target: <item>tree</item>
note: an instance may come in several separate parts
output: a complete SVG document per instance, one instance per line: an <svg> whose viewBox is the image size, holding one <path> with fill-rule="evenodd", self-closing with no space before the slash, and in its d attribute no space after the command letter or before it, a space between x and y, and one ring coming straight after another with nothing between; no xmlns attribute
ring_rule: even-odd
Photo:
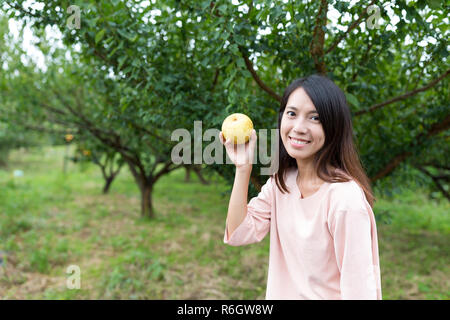
<svg viewBox="0 0 450 320"><path fill-rule="evenodd" d="M100 169L105 183L102 189L103 195L108 193L112 183L119 173L123 166L124 162L119 153L115 150L101 143L89 134L83 136L83 132L81 130L77 136L77 143L74 155L70 159L76 163L93 163Z"/></svg>
<svg viewBox="0 0 450 320"><path fill-rule="evenodd" d="M105 102L92 107L86 107L84 103L94 104L95 99L83 97L83 86L87 80L80 75L75 85L66 82L75 77L69 70L69 66L64 66L65 77L53 72L56 81L44 81L46 88L51 90L51 101L44 101L47 97L39 92L39 85L34 86L41 107L49 114L53 121L62 125L76 126L90 132L95 137L104 144L118 151L129 167L141 191L143 216L153 216L153 210L151 196L153 186L159 178L177 168L170 159L170 132L179 127L192 129L193 120L205 115L212 117L219 112L208 112L211 98L203 95L204 88L211 92L211 82L204 77L208 70L191 70L192 61L188 57L193 50L187 45L183 29L177 27L167 31L158 23L152 24L152 28L136 29L143 27L135 22L146 18L139 12L131 10L122 3L112 4L108 3L86 2L86 8L92 9L92 15L87 17L83 21L89 23L97 23L99 12L111 19L101 21L101 31L94 34L88 29L82 30L73 37L68 31L63 29L66 43L70 44L76 42L81 44L81 53L76 62L85 66L85 72L96 79L89 84L98 92L105 95ZM49 16L40 16L22 9L13 3L10 4L25 16L31 14L36 27L50 21L63 21L65 17L59 13L58 2L47 3ZM133 34L138 35L138 31L147 37L129 36ZM160 45L170 42L168 46Z"/></svg>
<svg viewBox="0 0 450 320"><path fill-rule="evenodd" d="M7 45L7 41L11 41L10 36L7 31L7 19L6 19L0 15L0 167L7 167L9 155L12 150L21 147L30 147L42 145L43 143L47 142L49 137L44 135L49 131L40 132L32 131L29 127L17 125L17 119L14 119L9 116L14 108L14 105L9 105L6 96L8 92L9 84L8 80L12 70L14 70L15 65L15 61L10 59L11 57L11 48Z"/></svg>
<svg viewBox="0 0 450 320"><path fill-rule="evenodd" d="M313 73L325 74L332 79L345 91L353 116L357 144L363 164L376 187L384 188L383 180L394 178L400 181L408 176L396 176L403 164L411 167L413 160L423 158L429 144L443 145L449 127L448 92L448 60L446 19L449 8L424 1L383 1L351 4L345 1L247 1L235 5L227 1L161 1L149 4L143 1L102 2L90 1L77 1L82 13L82 28L74 30L67 28L66 1L47 1L42 10L25 8L23 0L9 2L7 10L18 18L29 18L37 31L50 23L60 27L66 46L79 45L84 59L95 65L95 70L113 74L127 94L121 101L122 113L116 115L137 125L136 129L150 136L157 131L179 127L191 128L194 120L202 119L205 127L219 127L226 115L232 112L244 112L251 116L257 128L274 128L282 90L295 78ZM232 182L234 169L230 166L213 165L209 166ZM253 196L266 177L257 176L258 170L254 170L249 196ZM149 104L144 108L140 102L143 94ZM430 157L442 161L440 152ZM329 18L333 12L338 16L333 23ZM379 9L379 16L371 5Z"/></svg>
<svg viewBox="0 0 450 320"><path fill-rule="evenodd" d="M450 123L448 76L449 72L447 43L448 33L445 20L448 15L448 8L423 1L397 1L393 3L385 1L358 2L352 5L344 1L330 1L322 0L316 2L294 1L258 1L233 5L222 2L213 2L203 15L211 26L208 37L213 38L219 34L224 35L219 55L232 55L239 65L247 67L248 73L242 71L237 73L238 80L247 79L249 73L258 87L258 92L248 85L240 93L240 98L244 100L247 95L263 94L274 103L275 111L281 98L281 92L292 79L313 73L325 74L332 79L345 91L352 112L357 144L364 165L375 186L383 186L380 181L390 177L403 162L410 166L427 155L441 163L448 157L448 153L430 152L429 145L446 145ZM371 7L374 3L380 14L379 28L369 28ZM333 11L339 13L336 23L332 24L327 13ZM411 176L396 177L400 183ZM211 51L218 50L212 45Z"/></svg>

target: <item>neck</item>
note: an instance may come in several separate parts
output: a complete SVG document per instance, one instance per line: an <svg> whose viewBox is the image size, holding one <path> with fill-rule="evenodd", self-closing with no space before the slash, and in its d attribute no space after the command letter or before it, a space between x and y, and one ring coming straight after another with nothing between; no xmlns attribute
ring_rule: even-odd
<svg viewBox="0 0 450 320"><path fill-rule="evenodd" d="M317 175L315 170L313 161L303 160L297 160L297 164L298 170L299 171L298 178L299 182L310 184L314 184L319 183L322 181Z"/></svg>

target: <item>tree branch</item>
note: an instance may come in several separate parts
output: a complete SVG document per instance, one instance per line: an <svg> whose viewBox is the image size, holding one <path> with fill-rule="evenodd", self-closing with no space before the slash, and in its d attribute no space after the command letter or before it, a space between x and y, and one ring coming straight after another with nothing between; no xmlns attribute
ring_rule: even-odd
<svg viewBox="0 0 450 320"><path fill-rule="evenodd" d="M358 111L354 113L354 116L359 116L366 113L369 113L375 110L387 105L398 101L403 100L420 92L426 91L437 84L446 77L450 73L450 69L448 69L448 70L425 86L422 87L415 90L411 91L390 99L381 103L376 104L371 106L367 109Z"/></svg>
<svg viewBox="0 0 450 320"><path fill-rule="evenodd" d="M377 1L373 0L372 1L363 11L358 18L358 19L353 22L347 29L344 33L340 35L326 52L326 54L330 53L333 49L334 50L341 41L355 28L360 24L362 20L366 17L368 8L376 2Z"/></svg>
<svg viewBox="0 0 450 320"><path fill-rule="evenodd" d="M63 135L67 133L67 130L58 130L53 128L49 128L47 127L34 124L30 124L26 122L22 121L19 121L15 119L11 121L11 118L5 119L7 118L0 118L0 120L5 121L3 122L8 122L15 125L31 131L42 132L50 134ZM15 117L18 117L18 115L14 114Z"/></svg>
<svg viewBox="0 0 450 320"><path fill-rule="evenodd" d="M218 69L217 67L215 74L211 89L211 91L214 91L214 89L217 83L220 71L219 67Z"/></svg>
<svg viewBox="0 0 450 320"><path fill-rule="evenodd" d="M419 165L415 167L418 169L426 175L430 177L433 181L441 193L450 201L450 193L446 191L442 185L440 184L439 177L433 175L427 170L423 167Z"/></svg>
<svg viewBox="0 0 450 320"><path fill-rule="evenodd" d="M325 33L324 29L327 22L327 18L328 4L327 0L321 0L318 14L316 18L316 22L311 43L310 44L310 52L315 64L315 67L318 72L322 74L326 74L326 68L324 60L324 39Z"/></svg>
<svg viewBox="0 0 450 320"><path fill-rule="evenodd" d="M417 136L405 149L410 149L417 145L422 144L426 139L450 128L450 115L447 115L442 121L434 124L431 127L426 133L422 133ZM404 151L391 159L385 167L372 177L369 179L373 182L388 175L402 162L407 158L413 154L408 151Z"/></svg>
<svg viewBox="0 0 450 320"><path fill-rule="evenodd" d="M257 74L253 66L253 64L249 58L244 47L238 44L239 51L240 51L244 60L246 66L248 70L251 74L253 78L259 86L262 89L279 102L281 102L281 97L273 90L269 86L265 84ZM210 7L213 14L217 17L221 17L220 13L216 10L214 10L216 6L216 2L211 2ZM247 14L249 16L250 10L254 7L252 1ZM230 40L234 39L233 38L233 32L230 36ZM218 74L218 70L216 73L216 77L217 79ZM214 82L217 80L215 79ZM213 87L214 89L214 84Z"/></svg>
<svg viewBox="0 0 450 320"><path fill-rule="evenodd" d="M184 166L184 164L182 164L171 167L172 164L173 166L173 162L171 161L167 162L166 162L163 168L155 175L153 179L154 183L162 176L174 170Z"/></svg>
<svg viewBox="0 0 450 320"><path fill-rule="evenodd" d="M364 53L360 62L358 65L360 67L364 66L366 64L370 61L368 58L369 53L373 45L373 43L372 42L367 45L367 47L365 53ZM353 74L351 78L351 80L353 83L358 75L358 70L359 72L358 68Z"/></svg>
<svg viewBox="0 0 450 320"><path fill-rule="evenodd" d="M421 165L425 166L429 166L434 167L438 169L446 170L450 170L450 166L441 164L436 162L426 162Z"/></svg>
<svg viewBox="0 0 450 320"><path fill-rule="evenodd" d="M56 97L60 100L73 116L80 120L78 121L70 120L74 123L81 128L85 128L94 136L98 139L105 144L109 146L121 154L123 158L128 160L133 163L141 170L143 170L142 164L138 158L133 150L120 143L120 137L115 132L111 131L104 131L100 129L94 125L80 112L78 112L71 107L69 102L67 105L61 95L57 92L53 90Z"/></svg>
<svg viewBox="0 0 450 320"><path fill-rule="evenodd" d="M253 65L246 53L244 48L241 46L239 46L239 49L242 55L245 62L247 68L258 85L272 97L278 101L281 102L281 96L280 96L267 85L263 82L257 74L253 67Z"/></svg>

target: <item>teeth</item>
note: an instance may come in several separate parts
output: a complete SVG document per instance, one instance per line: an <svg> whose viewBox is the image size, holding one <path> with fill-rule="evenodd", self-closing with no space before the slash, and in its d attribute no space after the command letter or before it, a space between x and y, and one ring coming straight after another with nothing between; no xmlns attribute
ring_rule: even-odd
<svg viewBox="0 0 450 320"><path fill-rule="evenodd" d="M310 142L307 142L291 138L295 143L300 144L304 144L302 145L307 144Z"/></svg>

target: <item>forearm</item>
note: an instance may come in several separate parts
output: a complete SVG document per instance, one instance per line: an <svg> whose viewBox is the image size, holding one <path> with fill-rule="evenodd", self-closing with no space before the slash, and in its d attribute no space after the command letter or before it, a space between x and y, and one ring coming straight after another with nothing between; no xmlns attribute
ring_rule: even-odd
<svg viewBox="0 0 450 320"><path fill-rule="evenodd" d="M249 182L252 168L251 165L249 167L241 168L236 168L235 178L231 195L228 208L227 219L226 219L228 228L227 229L228 235L232 236L231 235L238 226L242 223L246 216L247 212L247 204L248 190Z"/></svg>

